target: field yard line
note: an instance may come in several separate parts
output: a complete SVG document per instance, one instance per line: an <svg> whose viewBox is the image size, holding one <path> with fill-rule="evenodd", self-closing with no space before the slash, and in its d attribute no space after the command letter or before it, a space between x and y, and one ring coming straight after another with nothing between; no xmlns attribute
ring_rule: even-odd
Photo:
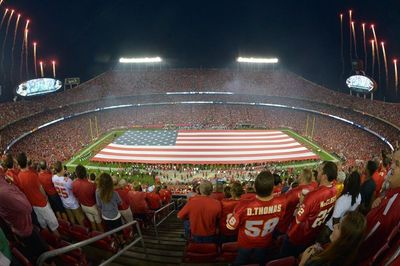
<svg viewBox="0 0 400 266"><path fill-rule="evenodd" d="M81 152L76 155L76 157L71 159L66 165L68 167L73 167L77 165L72 163L79 158L84 154L88 152L94 147L98 145L99 143L103 141L110 136L116 132L113 131L108 134L104 136L88 147Z"/></svg>
<svg viewBox="0 0 400 266"><path fill-rule="evenodd" d="M338 162L338 159L333 156L327 152L323 149L312 142L305 138L293 131L289 130L282 130L290 133L294 135L298 138L305 142L309 143L308 144L316 149L318 149L329 157L330 157L332 161L337 162Z"/></svg>

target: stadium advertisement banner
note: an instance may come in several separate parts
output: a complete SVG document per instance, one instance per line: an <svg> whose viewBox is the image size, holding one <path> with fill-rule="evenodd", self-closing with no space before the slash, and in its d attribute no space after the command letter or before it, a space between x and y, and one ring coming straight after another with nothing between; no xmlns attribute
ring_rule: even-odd
<svg viewBox="0 0 400 266"><path fill-rule="evenodd" d="M40 79L35 79L29 80L20 84L17 88L16 93L21 96L26 97L32 96L41 95L57 91L58 90L62 87L62 82L56 79L50 78L38 78Z"/></svg>
<svg viewBox="0 0 400 266"><path fill-rule="evenodd" d="M377 87L377 86L376 82L372 79L366 76L360 75L354 75L349 77L346 81L347 86L352 90L362 93L370 93L374 91Z"/></svg>

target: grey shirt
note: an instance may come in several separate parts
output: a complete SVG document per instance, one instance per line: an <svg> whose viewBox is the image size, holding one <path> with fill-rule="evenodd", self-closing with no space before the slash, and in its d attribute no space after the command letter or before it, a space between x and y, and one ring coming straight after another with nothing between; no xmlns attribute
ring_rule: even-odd
<svg viewBox="0 0 400 266"><path fill-rule="evenodd" d="M107 203L102 201L100 198L100 194L98 190L96 190L96 201L97 205L101 211L103 218L109 220L113 220L117 218L119 216L118 205L121 204L121 200L118 194L114 190L111 200Z"/></svg>

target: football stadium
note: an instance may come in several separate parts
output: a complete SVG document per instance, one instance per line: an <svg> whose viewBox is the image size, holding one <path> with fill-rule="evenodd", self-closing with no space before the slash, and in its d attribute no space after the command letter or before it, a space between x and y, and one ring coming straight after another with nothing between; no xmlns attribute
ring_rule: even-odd
<svg viewBox="0 0 400 266"><path fill-rule="evenodd" d="M321 265L400 266L400 98L398 91L396 44L387 44L400 20L394 12L398 5L376 3L367 5L340 3L322 5L313 0L309 11L301 4L268 4L259 2L238 4L232 3L143 3L131 1L73 3L62 0L46 4L0 0L0 34L2 43L0 60L0 266L85 265L264 265L268 266ZM286 18L278 16L282 12L301 22L293 33ZM262 18L263 10L273 10L269 18ZM302 10L307 18L300 16L296 10ZM61 10L66 13L48 17ZM383 22L389 16L392 22Z"/></svg>

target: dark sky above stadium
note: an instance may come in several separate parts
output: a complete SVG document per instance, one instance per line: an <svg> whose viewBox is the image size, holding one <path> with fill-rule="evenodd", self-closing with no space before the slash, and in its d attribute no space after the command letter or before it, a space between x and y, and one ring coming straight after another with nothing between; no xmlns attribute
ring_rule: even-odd
<svg viewBox="0 0 400 266"><path fill-rule="evenodd" d="M32 20L30 33L40 44L39 53L41 58L56 58L59 63L59 72L62 77L79 76L85 80L114 66L120 56L132 56L161 55L171 66L182 67L230 67L238 55L247 56L275 56L280 58L282 65L316 82L330 86L337 86L341 70L340 57L340 38L339 15L341 11L345 13L345 47L348 48L348 9L353 8L355 22L375 23L379 39L385 40L389 64L391 70L393 56L400 55L399 39L400 35L400 5L398 0L362 0L337 0L333 1L313 0L287 1L216 1L178 1L166 0L162 1L108 0L5 0L3 7L13 7L28 15ZM363 42L360 27L357 36L358 43ZM363 47L359 44L359 55Z"/></svg>

